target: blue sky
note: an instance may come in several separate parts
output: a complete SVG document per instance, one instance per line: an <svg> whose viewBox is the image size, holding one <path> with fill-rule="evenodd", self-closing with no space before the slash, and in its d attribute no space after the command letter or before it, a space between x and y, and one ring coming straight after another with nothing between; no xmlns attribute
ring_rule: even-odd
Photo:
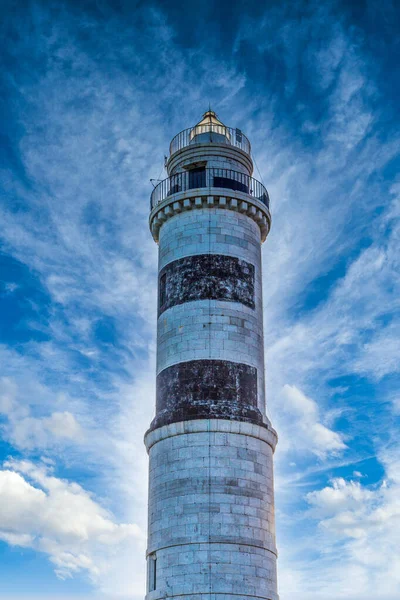
<svg viewBox="0 0 400 600"><path fill-rule="evenodd" d="M163 177L163 157L174 134L196 123L210 104L227 125L241 127L250 138L257 167L254 176L264 182L270 192L273 228L263 248L265 338L268 412L280 436L276 457L276 509L281 600L365 600L372 588L375 600L396 600L400 593L400 488L399 295L400 185L399 176L400 8L394 0L345 2L333 1L159 2L122 1L2 2L1 102L0 395L0 599L124 600L144 597L147 461L142 437L153 415L154 395L157 250L147 226L151 178Z"/></svg>

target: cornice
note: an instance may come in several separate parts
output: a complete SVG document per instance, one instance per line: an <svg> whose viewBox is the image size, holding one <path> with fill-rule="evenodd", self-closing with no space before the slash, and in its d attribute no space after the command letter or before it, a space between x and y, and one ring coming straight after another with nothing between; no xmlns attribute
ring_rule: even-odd
<svg viewBox="0 0 400 600"><path fill-rule="evenodd" d="M235 211L246 215L259 225L261 237L261 242L264 242L270 230L271 222L271 215L268 208L262 202L248 194L223 188L197 188L173 194L155 206L150 214L149 221L149 226L154 239L158 244L159 238L159 232L163 223L170 218L185 211L203 208L215 208Z"/></svg>

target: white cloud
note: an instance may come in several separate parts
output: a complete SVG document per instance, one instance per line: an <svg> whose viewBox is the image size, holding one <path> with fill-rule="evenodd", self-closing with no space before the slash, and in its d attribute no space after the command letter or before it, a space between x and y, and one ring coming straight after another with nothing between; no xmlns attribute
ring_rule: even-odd
<svg viewBox="0 0 400 600"><path fill-rule="evenodd" d="M364 476L361 472L357 471L353 471L353 477L359 478L360 479L364 477Z"/></svg>
<svg viewBox="0 0 400 600"><path fill-rule="evenodd" d="M283 388L281 398L283 402L281 406L284 415L281 415L280 422L282 426L281 433L281 441L286 449L299 450L306 453L309 452L313 453L320 458L324 458L328 455L336 455L342 452L347 448L341 435L326 426L321 422L319 406L315 401L305 395L295 386L285 384Z"/></svg>
<svg viewBox="0 0 400 600"><path fill-rule="evenodd" d="M371 342L364 344L360 352L360 356L355 362L354 367L357 372L371 376L378 380L389 374L400 373L400 363L399 359L400 353L400 324L395 323L386 327L382 327L381 331L377 332Z"/></svg>
<svg viewBox="0 0 400 600"><path fill-rule="evenodd" d="M134 540L141 546L144 535L136 524L117 524L112 515L95 501L92 496L79 485L54 477L44 465L36 465L29 461L8 460L0 474L0 538L12 545L31 548L48 554L56 569L58 576L62 578L68 577L79 571L86 571L94 582L109 569L107 562L119 550L123 551L126 544Z"/></svg>
<svg viewBox="0 0 400 600"><path fill-rule="evenodd" d="M12 419L12 430L10 438L14 446L22 449L33 448L45 448L60 441L71 442L78 442L82 441L82 430L75 418L69 411L55 412L48 417L39 418L29 417L23 418L19 420Z"/></svg>
<svg viewBox="0 0 400 600"><path fill-rule="evenodd" d="M62 412L55 412L49 417L41 419L45 429L46 429L52 433L57 437L59 437L78 440L81 437L82 433L81 429L74 416L67 411Z"/></svg>
<svg viewBox="0 0 400 600"><path fill-rule="evenodd" d="M74 415L68 411L55 411L44 417L32 417L29 402L25 402L27 389L21 390L13 379L4 376L0 381L0 412L5 418L5 423L2 428L4 434L15 447L23 449L41 448L43 449L58 443L82 442L84 437L82 428ZM28 388L29 392L35 391L40 397L50 392L36 382L31 382ZM68 398L61 396L62 404L68 404ZM36 403L39 398L35 397Z"/></svg>
<svg viewBox="0 0 400 600"><path fill-rule="evenodd" d="M19 286L14 282L8 282L4 284L4 288L6 292L7 293L11 294L16 290L17 290Z"/></svg>
<svg viewBox="0 0 400 600"><path fill-rule="evenodd" d="M26 454L37 448L61 462L60 446L67 447L66 460L95 464L97 488L110 490L108 501L124 513L124 521L145 524L147 463L141 438L150 421L154 403L154 370L146 357L153 352L155 317L156 250L147 229L148 191L144 181L157 174L170 136L195 120L211 88L231 125L245 126L272 199L273 229L264 249L264 288L269 410L280 437L278 451L295 450L298 477L303 476L304 460L316 455L322 468L345 449L344 436L334 430L334 412L324 383L330 377L356 371L376 380L398 367L384 337L395 330L388 329L379 337L376 319L395 306L399 296L395 283L398 232L394 231L386 248L378 240L383 222L398 215L398 200L381 220L374 215L374 226L366 225L372 246L350 261L343 278L316 309L298 314L298 305L313 280L333 269L337 258L347 258L364 234L365 221L382 201L381 190L373 185L373 175L398 152L398 139L385 143L367 134L375 119L363 95L374 90L364 74L362 61L340 24L331 32L324 27L324 41L308 45L317 70L312 85L335 89L323 123L307 121L307 133L319 136L317 149L304 147L292 123L279 122L278 95L255 95L251 80L229 64L177 48L161 14L146 19L160 45L153 44L147 62L139 59L140 33L108 17L101 26L85 14L85 38L92 30L102 42L96 62L53 20L50 39L38 28L36 33L50 58L56 44L58 60L68 56L69 77L50 60L41 80L19 86L21 140L19 158L35 193L14 181L9 190L29 206L29 211L1 211L3 248L28 266L37 276L53 303L47 329L52 341L26 344L23 357L0 350L3 371L9 370L10 385L0 399L0 406L8 419L3 435ZM12 485L33 502L39 492L48 520L39 524L52 535L20 528L2 533L8 543L36 547L50 556L62 576L86 570L104 591L143 589L144 564L142 547L118 541L127 532L109 515L82 501L83 524L71 516L76 531L61 531L50 517L55 494L19 464L5 470L21 478ZM285 24L285 45L268 15L251 23L247 35L262 51L279 50L290 73L298 72L296 43L300 42L298 23ZM323 600L316 575L329 564L306 560L297 572L293 562L281 582L292 581L293 592L288 594ZM342 576L333 570L331 581L320 586L328 598L350 598L353 577L364 581L365 593L370 593L368 572L349 557ZM106 356L93 338L94 322L103 315L114 317L119 327L119 342ZM336 486L346 502L353 502L357 489ZM287 546L301 545L297 521ZM321 528L330 536L343 525L332 521L332 527ZM85 525L90 514L96 514L94 531ZM290 76L285 93L292 93L297 81ZM118 33L120 44L109 44L112 31ZM293 503L300 502L300 493L290 487ZM21 22L21 44L28 43L32 36L26 36ZM74 361L74 355L88 359L88 367ZM312 28L314 21L304 17L301 25ZM138 74L116 67L128 63ZM354 532L360 526L352 506ZM384 582L375 580L373 590L382 589ZM110 56L113 71L104 75ZM171 108L171 118L165 123L166 108ZM75 495L86 498L83 487ZM345 229L355 223L350 236ZM71 494L70 484L60 483Z"/></svg>
<svg viewBox="0 0 400 600"><path fill-rule="evenodd" d="M314 510L314 513L325 518L329 518L338 514L348 515L350 510L354 512L363 509L365 503L366 504L374 498L374 492L365 488L358 481L347 481L342 478L337 478L332 481L331 485L326 487L321 490L308 493L307 500ZM343 525L346 520L346 516L342 519ZM328 522L324 521L325 525Z"/></svg>
<svg viewBox="0 0 400 600"><path fill-rule="evenodd" d="M318 524L317 533L306 535L306 548L313 556L307 561L300 556L305 547L300 538L298 542L298 555L282 565L281 584L287 597L295 591L299 600L306 600L313 597L323 600L361 600L373 589L376 597L393 600L400 596L400 561L397 542L400 538L400 504L399 447L394 445L378 456L385 469L385 477L378 485L363 485L358 481L335 478L326 486L308 493L306 497L309 507L303 516L310 526L313 521ZM292 585L285 577L286 570L294 571L297 576L297 587Z"/></svg>

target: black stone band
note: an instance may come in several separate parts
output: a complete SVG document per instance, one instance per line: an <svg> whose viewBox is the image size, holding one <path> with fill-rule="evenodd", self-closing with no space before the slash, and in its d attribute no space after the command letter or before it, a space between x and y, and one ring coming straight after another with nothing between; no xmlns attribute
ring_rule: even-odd
<svg viewBox="0 0 400 600"><path fill-rule="evenodd" d="M255 305L254 296L254 289L255 269L252 264L238 258L224 255L208 254L203 254L181 258L168 264L159 273L159 315L170 307L190 301L207 299L239 302L254 309Z"/></svg>
<svg viewBox="0 0 400 600"><path fill-rule="evenodd" d="M179 421L208 418L219 418L251 422L262 425L262 416L257 406L257 368L248 365L229 361L204 359L179 363L166 368L157 377L156 416L151 425L151 429Z"/></svg>

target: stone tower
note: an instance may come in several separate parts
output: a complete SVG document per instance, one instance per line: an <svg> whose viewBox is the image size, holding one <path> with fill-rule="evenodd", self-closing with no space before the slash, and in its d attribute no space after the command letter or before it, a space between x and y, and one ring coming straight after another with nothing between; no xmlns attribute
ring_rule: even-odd
<svg viewBox="0 0 400 600"><path fill-rule="evenodd" d="M239 129L226 127L210 109L198 124L173 137L167 162L168 178L158 184L151 196L150 230L159 247L157 377L156 414L144 438L149 455L149 505L146 600L177 597L181 600L277 600L276 555L274 520L273 455L277 437L265 413L261 245L270 230L269 196L263 185L252 177L253 167L249 141Z"/></svg>

